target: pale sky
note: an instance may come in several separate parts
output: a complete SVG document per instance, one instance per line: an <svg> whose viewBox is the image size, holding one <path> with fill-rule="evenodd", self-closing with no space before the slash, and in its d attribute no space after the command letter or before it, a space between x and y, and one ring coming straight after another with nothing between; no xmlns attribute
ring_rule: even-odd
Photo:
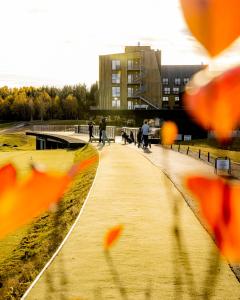
<svg viewBox="0 0 240 300"><path fill-rule="evenodd" d="M135 45L139 42L143 45L149 45L154 49L162 49L162 64L193 64L208 63L209 61L205 51L194 39L189 33L183 19L178 0L123 0L119 1L107 0L0 0L1 6L0 26L1 30L0 65L0 86L6 85L10 86L49 85L62 86L66 84L86 83L88 86L98 80L98 55L123 52L125 45ZM224 61L232 60L234 56L227 53ZM239 43L235 43L234 50L239 52Z"/></svg>

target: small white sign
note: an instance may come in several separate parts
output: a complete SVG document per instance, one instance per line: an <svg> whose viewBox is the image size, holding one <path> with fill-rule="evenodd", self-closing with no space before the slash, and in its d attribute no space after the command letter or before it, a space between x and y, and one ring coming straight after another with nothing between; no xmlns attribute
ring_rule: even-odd
<svg viewBox="0 0 240 300"><path fill-rule="evenodd" d="M230 168L230 160L228 159L217 159L216 164L216 168L219 170L227 170L227 172Z"/></svg>
<svg viewBox="0 0 240 300"><path fill-rule="evenodd" d="M174 140L178 141L182 141L182 134L177 134L176 139Z"/></svg>
<svg viewBox="0 0 240 300"><path fill-rule="evenodd" d="M190 135L184 135L184 141L191 141L192 140L192 136Z"/></svg>

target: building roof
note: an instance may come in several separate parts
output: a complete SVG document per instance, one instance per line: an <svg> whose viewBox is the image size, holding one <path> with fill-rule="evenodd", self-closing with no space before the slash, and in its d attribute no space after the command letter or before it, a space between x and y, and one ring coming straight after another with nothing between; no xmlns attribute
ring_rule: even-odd
<svg viewBox="0 0 240 300"><path fill-rule="evenodd" d="M162 65L161 68L162 75L163 79L165 77L171 79L179 77L180 78L189 78L193 76L196 73L206 67L206 65Z"/></svg>

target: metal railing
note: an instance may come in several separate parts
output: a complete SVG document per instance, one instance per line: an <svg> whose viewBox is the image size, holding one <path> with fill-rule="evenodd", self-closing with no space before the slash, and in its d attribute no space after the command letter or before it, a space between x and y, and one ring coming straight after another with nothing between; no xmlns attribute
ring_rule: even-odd
<svg viewBox="0 0 240 300"><path fill-rule="evenodd" d="M219 156L218 156L214 154L209 151L204 150L203 148L199 149L191 147L186 145L176 144L172 144L170 147L170 149L180 153L185 154L192 157L203 161L213 166L214 168L216 160ZM231 172L232 176L237 177L235 178L240 178L240 163L232 161L231 162Z"/></svg>
<svg viewBox="0 0 240 300"><path fill-rule="evenodd" d="M34 125L31 127L31 131L46 132L74 132L75 130L75 125Z"/></svg>
<svg viewBox="0 0 240 300"><path fill-rule="evenodd" d="M106 134L109 139L115 141L116 133L116 127L114 126L106 126ZM75 125L75 133L84 134L89 134L89 126L87 125ZM93 127L93 135L95 139L99 139L99 126L95 125Z"/></svg>

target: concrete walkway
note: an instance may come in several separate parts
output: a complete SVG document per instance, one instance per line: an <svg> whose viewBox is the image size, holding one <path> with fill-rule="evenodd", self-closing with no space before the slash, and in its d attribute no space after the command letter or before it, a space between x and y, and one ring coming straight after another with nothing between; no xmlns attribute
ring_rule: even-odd
<svg viewBox="0 0 240 300"><path fill-rule="evenodd" d="M92 300L111 299L127 299L131 300L145 299L203 299L203 282L209 274L208 269L209 262L212 258L209 253L215 247L207 232L202 227L181 195L172 183L154 163L164 169L168 169L172 162L162 156L162 167L158 155L160 150L156 147L151 153L142 155L142 150L118 144L112 144L104 147L100 152L100 163L95 182L82 215L71 235L57 257L32 290L27 298L31 300L52 299ZM121 298L119 291L116 287L104 255L103 246L103 236L108 228L118 224L124 224L123 234L111 252L113 262L118 272L123 285L127 291L127 298ZM190 298L188 284L190 279L189 274L189 268L186 272L179 259L179 252L173 232L173 201L177 201L178 205L181 206L180 217L181 236L184 242L184 252L188 253L189 258L193 272L197 293L194 297ZM226 262L221 262L221 270L218 277L215 291L212 299L226 300L233 299L240 299L240 286ZM210 275L208 286L212 284ZM181 167L177 172L182 173ZM178 165L178 158L174 163Z"/></svg>

